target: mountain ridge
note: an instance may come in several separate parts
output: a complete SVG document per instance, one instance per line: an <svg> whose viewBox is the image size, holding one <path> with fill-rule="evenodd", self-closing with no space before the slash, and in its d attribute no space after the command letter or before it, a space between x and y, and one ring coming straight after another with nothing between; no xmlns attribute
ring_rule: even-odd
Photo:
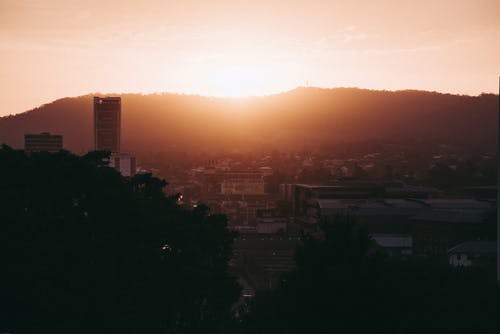
<svg viewBox="0 0 500 334"><path fill-rule="evenodd" d="M122 146L129 151L145 151L180 150L211 151L223 149L249 150L266 148L292 149L302 145L319 146L333 146L348 142L411 142L448 143L492 149L496 148L496 112L497 94L484 94L473 96L415 90L386 91L344 87L340 88L298 87L290 91L266 96L239 98L222 98L188 94L166 93L144 94L133 93L121 94L92 94L61 98L20 114L0 117L0 143L5 143L15 148L22 148L24 133L50 132L63 134L66 148L76 153L81 153L92 149L93 127L92 96L122 96Z"/></svg>

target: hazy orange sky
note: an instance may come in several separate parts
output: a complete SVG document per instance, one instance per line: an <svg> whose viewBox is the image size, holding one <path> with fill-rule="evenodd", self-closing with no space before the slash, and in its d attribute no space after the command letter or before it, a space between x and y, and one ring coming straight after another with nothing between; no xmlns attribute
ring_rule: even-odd
<svg viewBox="0 0 500 334"><path fill-rule="evenodd" d="M496 92L500 70L500 0L366 0L320 1L254 0L250 1L226 0L139 1L73 0L0 0L0 97L2 101L0 116L18 113L61 97L80 95L95 92L176 92L220 96L263 95L282 91L305 85L325 87L352 86L376 89L419 89L476 95L482 92Z"/></svg>

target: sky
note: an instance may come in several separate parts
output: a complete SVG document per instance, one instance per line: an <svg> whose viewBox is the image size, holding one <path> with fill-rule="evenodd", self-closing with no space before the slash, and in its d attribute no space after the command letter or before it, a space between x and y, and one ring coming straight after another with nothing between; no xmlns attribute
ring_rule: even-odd
<svg viewBox="0 0 500 334"><path fill-rule="evenodd" d="M142 93L167 92L231 97L272 94L289 90L299 86L336 87L355 87L392 90L415 89L473 95L497 91L500 71L500 0L306 0L180 0L108 0L0 0L0 116L19 113L59 98L100 92L104 94L134 92Z"/></svg>

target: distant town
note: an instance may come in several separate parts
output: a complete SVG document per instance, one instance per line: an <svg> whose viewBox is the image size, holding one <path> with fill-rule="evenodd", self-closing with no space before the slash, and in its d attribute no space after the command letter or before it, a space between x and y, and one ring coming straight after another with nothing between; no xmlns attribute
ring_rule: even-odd
<svg viewBox="0 0 500 334"><path fill-rule="evenodd" d="M202 205L208 206L211 213L227 215L229 229L237 232L231 268L237 274L245 296L253 296L255 291L275 288L281 275L295 268L294 256L296 248L304 234L322 238L321 224L343 216L350 217L367 231L378 248L390 257L401 259L424 258L436 260L445 266L464 267L477 266L494 273L496 253L495 231L496 217L496 161L494 152L477 152L474 156L462 154L451 146L444 144L420 153L413 148L391 147L384 151L331 154L320 150L291 152L247 153L229 153L207 156L192 156L186 151L155 152L137 159L133 153L121 152L121 97L94 97L94 150L110 152L109 165L127 177L140 173L149 173L168 182L165 190L169 195L179 194L178 204L189 209ZM25 134L25 152L41 151L56 152L64 148L62 136L56 133Z"/></svg>
<svg viewBox="0 0 500 334"><path fill-rule="evenodd" d="M8 0L0 2L1 96L0 127L0 334L400 334L500 334L500 105L500 1L342 1L338 0L286 1L214 1L174 0L118 1Z"/></svg>

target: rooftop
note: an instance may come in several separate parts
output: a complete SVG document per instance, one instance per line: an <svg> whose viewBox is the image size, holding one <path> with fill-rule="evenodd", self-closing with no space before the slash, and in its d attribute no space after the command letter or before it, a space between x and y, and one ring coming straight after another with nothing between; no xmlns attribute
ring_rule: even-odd
<svg viewBox="0 0 500 334"><path fill-rule="evenodd" d="M497 246L496 242L482 241L468 241L457 245L449 249L448 252L450 254L464 253L469 254L495 254L497 251Z"/></svg>
<svg viewBox="0 0 500 334"><path fill-rule="evenodd" d="M386 248L411 248L413 245L413 240L410 235L400 234L372 234L371 237L379 246Z"/></svg>
<svg viewBox="0 0 500 334"><path fill-rule="evenodd" d="M434 222L453 223L480 223L484 221L485 217L483 212L457 211L432 211L417 215L411 218L411 220L416 221Z"/></svg>

